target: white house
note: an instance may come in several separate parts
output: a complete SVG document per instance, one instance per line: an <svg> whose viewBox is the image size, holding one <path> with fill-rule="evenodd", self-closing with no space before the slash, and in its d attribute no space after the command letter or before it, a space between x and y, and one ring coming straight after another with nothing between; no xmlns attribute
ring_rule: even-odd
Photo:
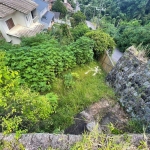
<svg viewBox="0 0 150 150"><path fill-rule="evenodd" d="M43 26L40 22L39 24L39 19L38 17L36 8L39 6L34 2L30 0L0 0L0 31L7 42L11 42L14 44L19 44L20 42L20 38L23 36L33 36L43 30Z"/></svg>

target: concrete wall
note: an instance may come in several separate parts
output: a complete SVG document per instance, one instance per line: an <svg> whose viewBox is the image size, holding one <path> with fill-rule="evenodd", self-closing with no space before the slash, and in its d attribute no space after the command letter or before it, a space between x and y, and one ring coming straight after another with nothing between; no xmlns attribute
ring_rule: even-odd
<svg viewBox="0 0 150 150"><path fill-rule="evenodd" d="M141 120L145 120L147 123L150 122L150 60L146 63L142 61L131 52L133 51L128 51L124 53L124 54L117 63L115 67L113 69L108 75L106 80L115 90L119 97L120 96L119 100L121 104L125 109L131 116Z"/></svg>
<svg viewBox="0 0 150 150"><path fill-rule="evenodd" d="M12 44L20 44L21 41L20 38L12 36L11 37L12 42L11 40Z"/></svg>
<svg viewBox="0 0 150 150"><path fill-rule="evenodd" d="M48 11L49 11L48 7L44 8L40 13L39 16L41 19L43 15Z"/></svg>

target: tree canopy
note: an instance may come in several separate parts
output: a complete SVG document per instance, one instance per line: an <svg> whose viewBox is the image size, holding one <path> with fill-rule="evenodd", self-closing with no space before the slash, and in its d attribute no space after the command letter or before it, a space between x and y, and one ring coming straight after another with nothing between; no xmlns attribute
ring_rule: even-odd
<svg viewBox="0 0 150 150"><path fill-rule="evenodd" d="M63 4L61 0L56 0L56 1L52 7L53 12L54 11L62 13L61 14L61 16L65 16L67 12L67 10L65 6Z"/></svg>
<svg viewBox="0 0 150 150"><path fill-rule="evenodd" d="M95 30L91 31L85 34L85 36L86 36L92 39L93 41L94 39L95 44L94 42L94 47L93 49L96 57L99 57L99 55L104 53L105 50L110 50L112 51L115 46L115 43L112 37L110 37L110 35L106 33L101 30Z"/></svg>
<svg viewBox="0 0 150 150"><path fill-rule="evenodd" d="M80 11L77 12L72 15L71 24L71 26L74 27L78 25L78 24L83 22L84 23L86 19L86 16Z"/></svg>

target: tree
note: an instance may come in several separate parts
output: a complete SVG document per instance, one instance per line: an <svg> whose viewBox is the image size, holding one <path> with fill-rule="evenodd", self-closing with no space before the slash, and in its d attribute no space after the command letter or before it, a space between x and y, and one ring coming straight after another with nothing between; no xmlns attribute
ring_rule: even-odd
<svg viewBox="0 0 150 150"><path fill-rule="evenodd" d="M93 59L93 49L92 51L94 44L93 40L89 39L91 38L86 37L82 36L84 37L80 37L76 42L72 43L69 45L70 51L72 51L73 52L76 59L76 64L80 65L85 64L92 61Z"/></svg>
<svg viewBox="0 0 150 150"><path fill-rule="evenodd" d="M57 0L52 7L52 10L58 12L62 13L61 14L61 16L65 16L67 12L67 9L66 8L61 1L62 0Z"/></svg>
<svg viewBox="0 0 150 150"><path fill-rule="evenodd" d="M89 31L90 31L90 30L85 23L79 23L78 25L71 29L72 34L75 41L81 37L86 33Z"/></svg>
<svg viewBox="0 0 150 150"><path fill-rule="evenodd" d="M78 24L83 22L84 24L86 17L81 11L77 11L79 12L74 13L71 20L71 26L74 27L78 25Z"/></svg>
<svg viewBox="0 0 150 150"><path fill-rule="evenodd" d="M115 43L112 37L110 37L110 35L106 33L101 30L94 30L92 31L91 31L85 34L85 36L86 36L92 39L92 41L93 39L95 43L94 44L94 49L93 47L95 57L98 58L99 56L99 55L103 54L105 50L110 50L112 51L115 46Z"/></svg>
<svg viewBox="0 0 150 150"><path fill-rule="evenodd" d="M119 36L115 37L115 41L116 41L118 46L120 49L120 50L124 52L129 46L133 45L138 46L140 44L144 45L142 46L146 46L148 45L147 49L148 47L149 49L150 34L149 27L150 29L150 24L144 25L146 26L141 26L138 20L133 20L129 22L122 22L119 27L118 30L118 35Z"/></svg>

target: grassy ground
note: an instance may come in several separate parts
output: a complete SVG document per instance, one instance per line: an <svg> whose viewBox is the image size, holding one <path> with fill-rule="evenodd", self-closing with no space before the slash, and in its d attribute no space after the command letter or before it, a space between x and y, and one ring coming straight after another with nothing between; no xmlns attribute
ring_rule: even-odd
<svg viewBox="0 0 150 150"><path fill-rule="evenodd" d="M88 65L82 66L83 67L78 67L71 71L71 73L75 73L77 77L72 85L73 86L68 88L64 86L63 81L62 79L57 79L54 85L53 86L53 92L58 94L59 98L57 112L52 116L53 128L52 130L59 129L59 130L63 130L69 126L73 123L73 117L78 113L83 110L91 104L103 98L111 99L115 99L114 93L112 89L106 85L105 80L105 78L106 74L102 71L94 76L92 76L94 72L90 71L88 74L84 74L91 68L93 68L98 65L96 62L93 62Z"/></svg>

